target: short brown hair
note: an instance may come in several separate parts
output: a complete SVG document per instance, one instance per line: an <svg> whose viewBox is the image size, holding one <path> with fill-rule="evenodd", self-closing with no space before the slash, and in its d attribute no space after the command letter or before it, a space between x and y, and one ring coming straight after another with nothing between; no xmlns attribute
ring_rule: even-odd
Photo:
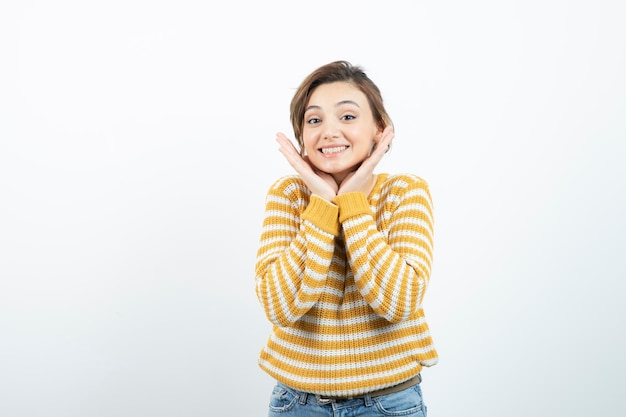
<svg viewBox="0 0 626 417"><path fill-rule="evenodd" d="M374 119L378 127L383 130L388 126L393 126L392 122L383 104L381 92L374 82L366 75L362 67L353 65L347 61L341 60L321 66L305 78L298 88L292 99L290 107L290 117L295 137L300 145L301 151L304 147L302 135L305 109L312 93L319 85L337 82L347 82L353 85L365 94L373 114Z"/></svg>

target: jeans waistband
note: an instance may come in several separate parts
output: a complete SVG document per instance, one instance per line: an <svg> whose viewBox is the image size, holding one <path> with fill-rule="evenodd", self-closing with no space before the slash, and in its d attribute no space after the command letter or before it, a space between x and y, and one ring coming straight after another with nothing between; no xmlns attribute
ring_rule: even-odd
<svg viewBox="0 0 626 417"><path fill-rule="evenodd" d="M421 383L422 379L420 373L414 377L399 384L389 387L354 396L330 396L311 394L306 394L315 396L319 404L324 404L332 402L360 399L369 399L402 391L403 390L410 388Z"/></svg>

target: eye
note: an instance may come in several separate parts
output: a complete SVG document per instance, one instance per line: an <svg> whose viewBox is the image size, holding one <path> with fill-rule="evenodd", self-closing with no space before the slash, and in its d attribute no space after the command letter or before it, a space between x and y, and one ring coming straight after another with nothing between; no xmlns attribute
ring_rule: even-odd
<svg viewBox="0 0 626 417"><path fill-rule="evenodd" d="M352 120L356 119L356 116L349 114L347 114L341 117L343 118L341 119L346 120Z"/></svg>
<svg viewBox="0 0 626 417"><path fill-rule="evenodd" d="M306 123L309 124L315 124L320 122L322 120L314 117L312 118L307 119Z"/></svg>

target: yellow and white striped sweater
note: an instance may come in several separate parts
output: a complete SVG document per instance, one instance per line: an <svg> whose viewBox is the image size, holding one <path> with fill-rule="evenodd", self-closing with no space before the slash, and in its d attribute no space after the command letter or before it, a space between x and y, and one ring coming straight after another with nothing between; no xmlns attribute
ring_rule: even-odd
<svg viewBox="0 0 626 417"><path fill-rule="evenodd" d="M342 396L357 395L397 384L418 374L424 366L436 365L438 359L422 309L422 301L430 278L433 250L433 219L431 198L427 183L415 175L378 174L374 188L368 197L359 192L346 193L335 198L333 204L311 193L297 174L283 177L274 183L267 194L265 215L256 264L256 293L274 329L258 358L260 367L277 380L298 390L325 395Z"/></svg>

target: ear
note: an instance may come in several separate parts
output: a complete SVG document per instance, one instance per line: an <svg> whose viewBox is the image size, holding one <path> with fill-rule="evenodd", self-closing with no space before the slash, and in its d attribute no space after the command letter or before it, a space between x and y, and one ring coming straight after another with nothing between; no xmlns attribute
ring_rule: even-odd
<svg viewBox="0 0 626 417"><path fill-rule="evenodd" d="M378 127L375 135L373 139L373 144L370 153L374 150L377 144L382 140L383 134L383 133L385 129ZM391 146L390 144L385 152L386 153L390 151Z"/></svg>
<svg viewBox="0 0 626 417"><path fill-rule="evenodd" d="M373 146L372 150L376 145L382 138L383 131L384 130L377 126L376 131L373 137Z"/></svg>

